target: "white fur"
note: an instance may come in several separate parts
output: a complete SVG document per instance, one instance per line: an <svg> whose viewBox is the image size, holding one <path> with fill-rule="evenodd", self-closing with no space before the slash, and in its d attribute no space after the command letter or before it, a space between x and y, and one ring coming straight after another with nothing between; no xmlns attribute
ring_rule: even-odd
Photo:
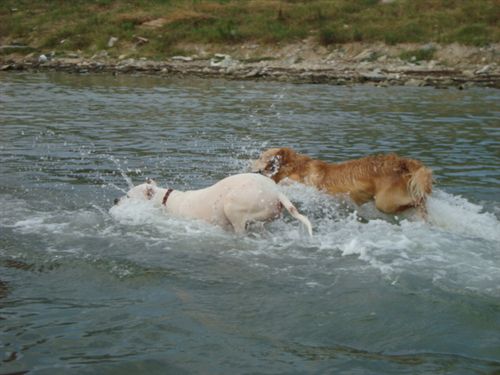
<svg viewBox="0 0 500 375"><path fill-rule="evenodd" d="M247 224L251 222L264 222L273 220L279 217L283 206L294 217L299 220L307 227L308 232L312 237L312 227L308 218L300 214L295 207L284 194L280 193L274 181L262 175L253 173L247 173L230 176L209 187L198 190L185 191L173 190L169 195L165 205L162 203L168 189L159 188L154 181L149 181L131 189L126 196L120 199L116 204L120 204L126 199L139 199L150 200L156 205L162 206L166 212L175 216L194 219L200 219L228 230L233 230L237 233L242 233L246 231Z"/></svg>

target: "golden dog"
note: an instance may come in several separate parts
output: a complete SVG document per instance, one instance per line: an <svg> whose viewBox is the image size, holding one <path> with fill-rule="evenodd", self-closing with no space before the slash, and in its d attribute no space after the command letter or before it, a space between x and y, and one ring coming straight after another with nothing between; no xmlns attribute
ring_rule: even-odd
<svg viewBox="0 0 500 375"><path fill-rule="evenodd" d="M320 160L315 160L305 155L300 154L289 148L271 148L261 154L260 158L252 163L252 171L261 173L279 182L287 178L299 182L316 187L320 190L333 194L347 193L356 204L360 205L374 199L376 208L384 213L393 214L398 213L412 207L416 208L425 219L426 213L426 199L432 190L432 171L416 160L400 157L394 154L382 155L375 155L336 164L329 164Z"/></svg>

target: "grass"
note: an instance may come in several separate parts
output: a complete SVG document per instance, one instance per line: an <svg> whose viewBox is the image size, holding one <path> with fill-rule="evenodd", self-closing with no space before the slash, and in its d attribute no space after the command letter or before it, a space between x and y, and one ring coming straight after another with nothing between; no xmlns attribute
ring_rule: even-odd
<svg viewBox="0 0 500 375"><path fill-rule="evenodd" d="M493 0L466 1L462 0L396 0L388 5L376 0L154 0L74 0L70 2L62 0L3 0L0 4L0 44L23 43L40 50L73 51L79 50L89 54L107 48L112 55L131 50L139 55L150 57L164 57L179 49L183 43L237 44L242 42L285 43L309 37L326 46L354 42L384 42L388 44L433 42L446 44L456 42L468 45L482 46L500 41L500 29L497 17L500 12L500 2ZM142 25L146 22L161 19L160 26L152 29ZM146 37L150 42L139 46L135 45L134 36ZM106 47L110 36L120 38L113 48Z"/></svg>
<svg viewBox="0 0 500 375"><path fill-rule="evenodd" d="M433 47L428 47L430 48L423 48L414 50L406 51L402 53L401 53L399 57L403 60L410 61L427 61L432 60L436 51L437 50Z"/></svg>

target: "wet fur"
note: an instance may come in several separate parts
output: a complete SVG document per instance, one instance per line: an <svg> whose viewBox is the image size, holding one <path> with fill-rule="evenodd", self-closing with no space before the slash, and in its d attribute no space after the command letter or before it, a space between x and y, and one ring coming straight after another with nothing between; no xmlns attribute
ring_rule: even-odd
<svg viewBox="0 0 500 375"><path fill-rule="evenodd" d="M289 179L309 185L331 194L348 194L355 203L360 205L374 199L376 207L381 211L392 215L412 207L417 208L422 215L426 216L426 198L432 191L432 172L419 161L398 156L394 154L382 155L375 155L336 164L331 164L320 160L316 160L306 155L300 154L289 148L274 148L263 152L258 160L253 163L253 170L258 171L278 182Z"/></svg>
<svg viewBox="0 0 500 375"><path fill-rule="evenodd" d="M160 188L154 181L150 180L129 190L125 196L116 200L115 204L120 204L128 199L148 200L160 207L167 213L180 217L204 220L228 230L233 230L238 233L244 233L251 222L259 222L263 223L278 218L284 208L296 219L304 224L310 236L312 236L312 227L308 218L300 214L296 208L284 194L280 192L275 183L270 179L258 174L247 173L230 176L211 186L198 190L184 191Z"/></svg>

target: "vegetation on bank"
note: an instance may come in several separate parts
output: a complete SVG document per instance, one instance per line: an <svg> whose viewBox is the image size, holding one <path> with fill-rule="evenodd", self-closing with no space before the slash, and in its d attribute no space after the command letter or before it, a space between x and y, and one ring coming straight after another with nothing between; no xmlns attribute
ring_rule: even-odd
<svg viewBox="0 0 500 375"><path fill-rule="evenodd" d="M127 1L111 0L3 0L0 4L0 44L14 44L25 45L37 50L74 51L89 53L106 50L115 55L132 50L138 55L153 58L188 52L178 49L187 43L236 44L246 42L270 43L289 42L309 37L324 45L340 44L349 42L422 43L435 42L445 44L456 42L468 45L481 46L499 42L500 30L498 19L500 4L497 0L275 0L131 0ZM109 45L110 37L118 38L116 42Z"/></svg>

